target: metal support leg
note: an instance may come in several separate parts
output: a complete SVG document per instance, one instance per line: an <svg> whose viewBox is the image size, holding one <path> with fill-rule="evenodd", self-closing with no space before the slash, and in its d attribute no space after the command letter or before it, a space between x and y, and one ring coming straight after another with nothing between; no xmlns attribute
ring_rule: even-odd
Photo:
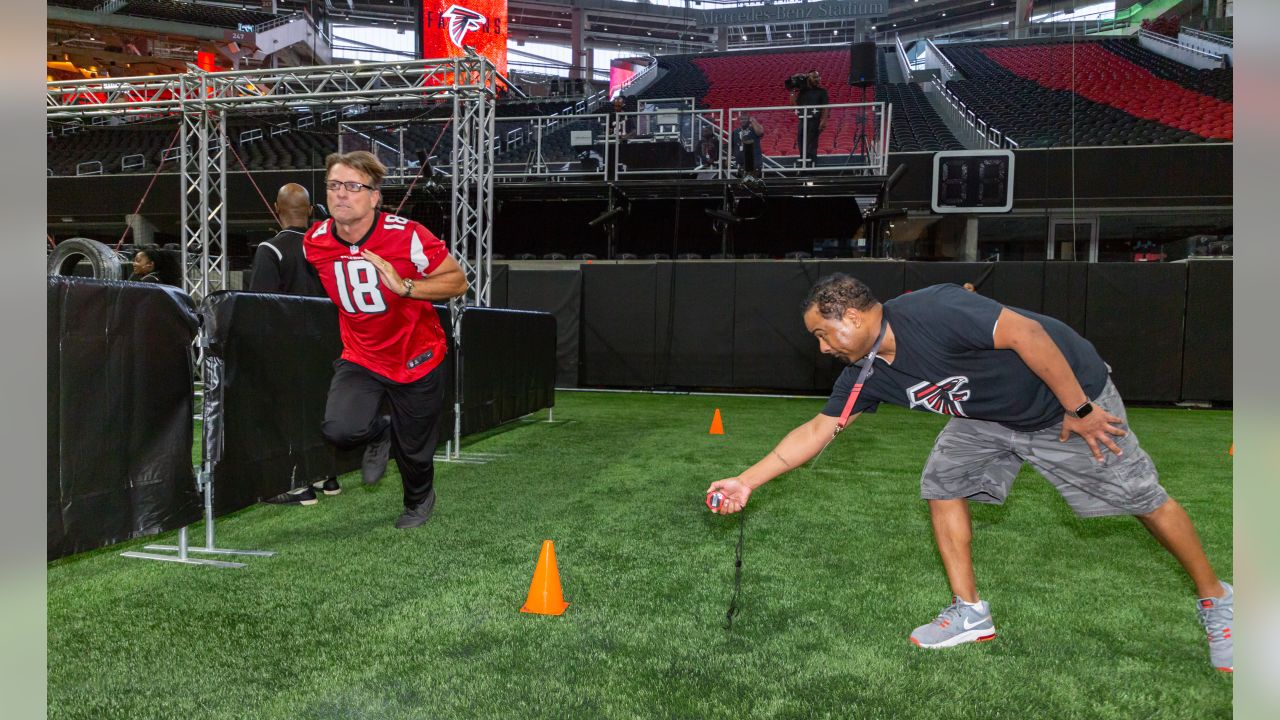
<svg viewBox="0 0 1280 720"><path fill-rule="evenodd" d="M270 557L275 555L275 551L243 550L217 548L215 541L215 524L213 516L212 485L211 476L205 472L201 472L201 480L204 496L205 546L201 547L186 547L186 528L180 529L179 546L159 545L147 545L144 549L151 550L176 551L183 557L188 553L219 555L242 555L260 557ZM244 566L240 563L225 563L226 566Z"/></svg>
<svg viewBox="0 0 1280 720"><path fill-rule="evenodd" d="M205 559L190 558L187 553L193 549L188 547L188 528L184 527L179 530L179 544L175 546L169 546L147 545L146 549L157 549L176 550L178 555L170 555L132 551L122 552L120 556L132 558L193 565L200 565L224 568L240 568L245 567L244 563Z"/></svg>

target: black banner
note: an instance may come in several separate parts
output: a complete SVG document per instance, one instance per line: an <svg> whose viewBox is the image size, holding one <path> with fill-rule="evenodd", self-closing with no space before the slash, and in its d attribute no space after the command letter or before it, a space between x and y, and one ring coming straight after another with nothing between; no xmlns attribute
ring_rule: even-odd
<svg viewBox="0 0 1280 720"><path fill-rule="evenodd" d="M193 370L191 347L198 324L190 298L179 290L159 285L49 276L47 298L48 376L48 434L47 557L51 559L178 528L198 520L201 504L193 473Z"/></svg>
<svg viewBox="0 0 1280 720"><path fill-rule="evenodd" d="M554 406L556 367L556 320L549 313L470 307L462 312L459 332L461 337L462 435L484 431L537 410ZM442 429L446 437L451 426Z"/></svg>

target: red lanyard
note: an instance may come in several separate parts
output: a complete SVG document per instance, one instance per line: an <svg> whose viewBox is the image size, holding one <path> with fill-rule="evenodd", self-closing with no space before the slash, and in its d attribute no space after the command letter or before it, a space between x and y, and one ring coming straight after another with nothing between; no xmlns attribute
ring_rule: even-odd
<svg viewBox="0 0 1280 720"><path fill-rule="evenodd" d="M847 426L853 408L867 378L870 374L875 360L887 330L887 314L882 309L882 324L879 335L869 353L851 390L840 418L833 433L833 437L841 432Z"/></svg>

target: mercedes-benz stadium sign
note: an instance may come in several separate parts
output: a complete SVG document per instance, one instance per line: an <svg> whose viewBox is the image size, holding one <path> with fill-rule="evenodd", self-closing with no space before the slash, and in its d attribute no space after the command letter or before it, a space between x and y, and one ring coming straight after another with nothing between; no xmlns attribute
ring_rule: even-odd
<svg viewBox="0 0 1280 720"><path fill-rule="evenodd" d="M702 10L700 25L704 27L798 21L816 21L847 18L868 18L885 16L888 12L888 0L873 1L859 0L830 0L826 2L814 2L778 5L766 5L717 10Z"/></svg>

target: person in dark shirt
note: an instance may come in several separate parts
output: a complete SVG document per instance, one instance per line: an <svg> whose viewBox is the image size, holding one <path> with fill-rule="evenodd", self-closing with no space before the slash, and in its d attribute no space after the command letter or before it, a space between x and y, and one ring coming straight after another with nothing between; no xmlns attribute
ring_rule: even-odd
<svg viewBox="0 0 1280 720"><path fill-rule="evenodd" d="M282 186L278 192L274 210L283 229L270 240L260 244L256 250L251 270L249 291L321 297L326 295L314 268L306 261L302 251L302 239L310 224L311 204L308 191L300 184L290 183Z"/></svg>
<svg viewBox="0 0 1280 720"><path fill-rule="evenodd" d="M818 141L821 134L825 129L828 114L829 92L821 86L821 80L819 71L814 69L808 72L808 85L792 92L791 105L803 107L797 112L801 119L797 129L797 147L802 149L802 158L809 167L816 162L818 151Z"/></svg>
<svg viewBox="0 0 1280 720"><path fill-rule="evenodd" d="M290 183L279 188L274 208L282 230L270 240L260 244L255 252L248 291L320 297L327 295L315 269L304 257L302 240L308 228L312 207L308 191L300 184ZM341 487L335 476L328 476L310 484L267 499L267 503L310 506L318 502L317 489L330 496L340 494ZM390 445L389 438L369 445L366 450L362 469L366 482L376 482L384 473L389 461Z"/></svg>
<svg viewBox="0 0 1280 720"><path fill-rule="evenodd" d="M884 402L950 416L922 472L921 495L928 502L937 545L954 599L931 623L916 628L909 638L919 647L938 648L995 638L990 606L979 598L972 564L969 502L1002 504L1024 461L1051 482L1079 517L1134 515L1181 564L1196 586L1199 616L1208 634L1211 663L1220 670L1232 671L1233 590L1212 569L1186 511L1161 486L1155 466L1127 424L1124 404L1110 379L1109 369L1090 342L1056 319L1001 304L952 284L928 287L880 304L861 281L838 273L818 281L805 302L804 322L823 352L851 364L838 378L827 404L816 417L790 432L767 456L739 475L712 483L707 492L721 494L720 514L741 511L755 488L818 455L845 425Z"/></svg>
<svg viewBox="0 0 1280 720"><path fill-rule="evenodd" d="M765 133L764 127L755 117L747 113L743 113L740 117L740 126L736 128L733 134L735 149L735 159L741 172L745 175L760 177L762 173L763 157L761 141Z"/></svg>
<svg viewBox="0 0 1280 720"><path fill-rule="evenodd" d="M182 278L181 263L177 252L164 249L154 244L148 244L139 249L134 257L132 275L127 279L134 282L146 282L170 285L176 287L181 286Z"/></svg>

